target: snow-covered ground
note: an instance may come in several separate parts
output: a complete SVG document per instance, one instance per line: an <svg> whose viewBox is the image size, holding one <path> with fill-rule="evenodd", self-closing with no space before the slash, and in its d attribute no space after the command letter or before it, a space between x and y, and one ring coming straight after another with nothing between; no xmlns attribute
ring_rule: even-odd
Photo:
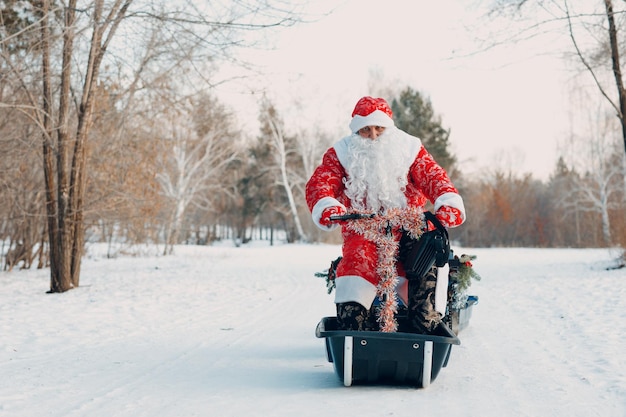
<svg viewBox="0 0 626 417"><path fill-rule="evenodd" d="M614 254L606 250L544 249L458 249L454 252L476 254L475 269L483 278L473 283L470 293L480 296L469 326L460 333L461 345L453 347L450 362L427 389L391 386L343 386L326 359L324 341L313 336L319 318L335 314L331 295L327 295L324 280L313 276L340 253L337 245L285 245L273 247L177 247L173 256L106 259L92 255L84 258L81 287L63 294L48 294L48 270L0 272L0 416L118 417L255 416L436 416L626 417L626 270L605 270Z"/></svg>

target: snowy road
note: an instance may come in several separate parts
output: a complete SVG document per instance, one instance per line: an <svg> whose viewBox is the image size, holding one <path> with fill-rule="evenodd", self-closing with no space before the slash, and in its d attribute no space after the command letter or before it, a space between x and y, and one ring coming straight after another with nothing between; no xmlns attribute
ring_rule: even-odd
<svg viewBox="0 0 626 417"><path fill-rule="evenodd" d="M450 362L428 389L386 386L343 386L325 357L324 341L313 336L318 319L335 311L322 279L313 276L339 254L338 246L292 246L241 248L178 247L176 256L153 258L85 259L81 287L61 295L47 295L47 271L1 272L0 317L0 416L14 417L53 416L61 417L134 416L313 416L328 415L391 416L581 416L626 417L626 356L623 336L626 332L626 270L604 271L610 253L599 250L484 249L467 251L479 256L474 265L483 278L470 291L480 297L469 327L460 334L462 345L453 347Z"/></svg>

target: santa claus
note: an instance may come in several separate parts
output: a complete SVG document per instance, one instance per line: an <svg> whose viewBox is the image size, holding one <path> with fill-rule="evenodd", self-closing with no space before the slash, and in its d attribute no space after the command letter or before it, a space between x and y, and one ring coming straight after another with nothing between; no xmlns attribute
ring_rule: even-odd
<svg viewBox="0 0 626 417"><path fill-rule="evenodd" d="M327 150L306 186L306 198L314 223L321 229L331 231L340 225L330 218L351 211L373 213L384 213L390 209L422 207L429 201L434 205L434 213L445 227L457 227L465 221L465 211L463 201L444 169L436 163L419 139L395 127L391 108L384 99L366 96L360 99L355 106L349 126L352 133ZM336 287L335 300L339 325L344 329L357 330L376 330L378 326L372 306L381 278L377 272L378 254L376 244L342 224L343 250L343 256L337 267L335 282ZM442 319L434 306L436 271L431 271L413 291L409 290L402 265L397 263L398 292L409 306L410 321L418 331L431 332Z"/></svg>

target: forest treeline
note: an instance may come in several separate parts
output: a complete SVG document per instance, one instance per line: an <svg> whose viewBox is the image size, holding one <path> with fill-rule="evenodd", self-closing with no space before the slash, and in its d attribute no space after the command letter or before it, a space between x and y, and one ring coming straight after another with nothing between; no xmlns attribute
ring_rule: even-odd
<svg viewBox="0 0 626 417"><path fill-rule="evenodd" d="M305 184L326 148L340 137L317 136L313 133L292 135L272 104L265 101L258 110L261 128L256 137L247 138L235 126L233 112L209 96L195 97L175 112L144 116L141 111L132 116L136 121L118 132L119 121L130 116L119 111L113 91L102 85L99 89L98 109L87 150L89 171L85 199L85 224L89 242L123 243L128 247L146 244L161 246L166 253L175 244L209 244L218 240L232 240L239 244L255 239L278 239L290 242L338 241L338 235L319 232L311 221L303 193ZM422 138L425 145L449 172L464 198L468 214L467 223L452 231L450 236L464 246L475 247L506 246L546 247L600 247L626 243L623 160L618 146L588 172L577 172L561 159L555 162L554 172L546 182L527 174L494 170L469 179L457 167L457 158L450 150L449 135L428 99L408 86L399 96L390 99L398 126ZM0 154L2 198L0 205L2 249L7 267L45 265L47 247L46 218L40 143L36 127L16 110L2 108L0 134L4 152Z"/></svg>
<svg viewBox="0 0 626 417"><path fill-rule="evenodd" d="M100 61L114 42L113 31L128 18L132 1L116 2L107 10L102 1L89 2L93 8L57 7L55 1L25 2L9 1L8 5L32 5L29 10L3 8L0 77L0 241L4 269L49 266L51 250L69 253L67 264L58 263L59 276L76 267L72 263L88 242L107 242L117 249L153 245L167 255L175 244L208 244L229 239L240 245L255 239L292 242L338 242L338 235L323 233L315 228L305 203L304 186L325 150L347 132L328 132L313 126L292 126L266 95L258 103L259 132L249 132L239 129L238 109L225 106L207 84L202 88L191 88L199 62L210 65L205 45L197 46L197 30L186 39L178 32L163 30L170 22L178 31L192 20L172 19L173 14L135 13L132 17L142 16L141 46L133 52L134 68L115 66L125 59ZM465 201L469 220L450 234L453 239L465 247L517 246L536 247L604 247L626 244L626 166L619 126L603 116L593 136L572 139L571 153L554 162L553 174L546 180L535 179L533 175L498 169L469 176L460 170L450 139L450 131L424 92L407 85L386 97L392 105L397 126L420 138L439 163L447 169ZM52 273L52 291L63 291L79 284L59 283ZM215 31L229 26L207 24L207 39L215 39ZM73 30L83 18L85 31ZM273 15L279 22L286 17Z"/></svg>

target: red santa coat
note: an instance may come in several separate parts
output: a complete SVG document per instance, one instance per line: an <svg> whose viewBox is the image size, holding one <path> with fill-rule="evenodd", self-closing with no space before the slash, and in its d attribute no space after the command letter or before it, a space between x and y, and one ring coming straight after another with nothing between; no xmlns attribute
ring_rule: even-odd
<svg viewBox="0 0 626 417"><path fill-rule="evenodd" d="M434 204L435 211L443 205L458 208L464 221L465 211L462 199L443 168L439 166L423 146L419 139L403 132L397 139L397 145L403 156L403 163L406 168L408 182L406 186L405 194L408 207L422 207L429 201ZM342 227L343 247L343 258L337 267L336 282L335 303L342 303L350 301L358 302L368 308L376 296L377 286L380 279L376 272L377 249L374 243L351 231L346 227ZM323 230L331 230L338 226L334 224L328 228L318 223L325 208L339 205L349 209L352 203L345 193L344 181L347 177L346 167L349 156L348 145L352 137L346 137L325 152L321 163L316 169L306 185L306 198L314 223ZM400 287L398 292L402 299L406 292L405 272L399 263L397 269Z"/></svg>

